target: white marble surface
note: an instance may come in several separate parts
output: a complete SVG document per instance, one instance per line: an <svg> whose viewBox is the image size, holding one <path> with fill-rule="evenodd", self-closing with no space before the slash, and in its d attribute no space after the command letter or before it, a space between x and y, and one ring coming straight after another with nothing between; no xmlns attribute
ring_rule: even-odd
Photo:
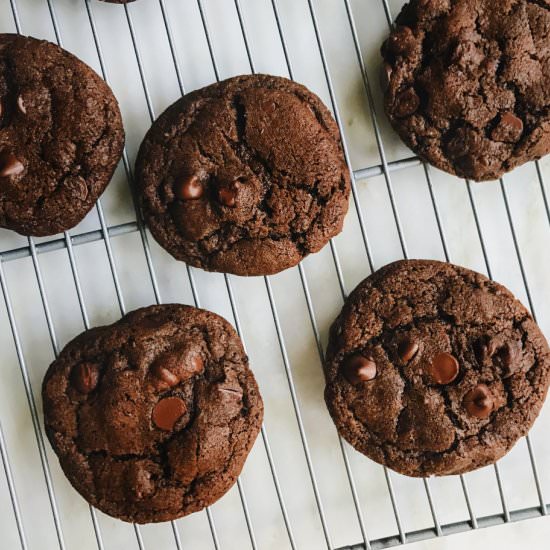
<svg viewBox="0 0 550 550"><path fill-rule="evenodd" d="M326 546L278 339L263 278L230 278L245 341L266 401L266 427L282 492L298 550L316 550ZM341 449L322 399L323 382L316 344L297 268L270 278L284 343L328 531L334 548L361 541L362 537ZM124 7L89 0L108 73L124 114L130 163L151 121L147 103L155 116L181 95L158 0L139 0L127 8L142 57L148 96L144 93ZM0 358L3 378L0 387L0 415L29 549L56 549L56 530L11 331L4 304L0 302ZM342 0L314 0L353 168L357 169L380 164L373 127ZM550 227L535 166L529 164L506 177L504 184L536 314L545 333L550 335ZM341 264L345 291L349 291L370 272L356 212L363 216L375 269L403 255L384 177L357 182L358 205L352 204L343 233L333 241ZM20 351L40 410L40 382L54 351L32 261L28 257L3 265L21 341ZM492 276L528 302L501 187L497 182L471 186ZM392 173L391 182L409 256L444 259L444 252L422 167ZM488 272L465 183L431 169L435 195L451 261ZM268 464L264 443L259 439L241 476L259 549L280 550L290 547ZM196 2L190 0L164 0L183 83L187 91L212 82L215 78ZM62 346L84 327L83 320L66 250L38 256L56 345ZM330 101L306 0L279 0L280 13L295 78ZM74 248L85 310L92 325L115 321L121 314L104 244L98 242ZM395 535L397 528L383 470L346 446L346 453L368 535L372 539ZM250 71L233 0L204 0L221 78ZM288 72L269 0L241 0L256 70L287 76ZM156 301L138 232L111 239L126 310ZM88 506L69 486L46 443L56 500L67 549L97 549ZM536 520L418 545L423 548L494 547L543 547L549 535L549 520ZM329 325L343 302L331 253L328 246L303 264L323 345ZM99 71L100 65L84 0L51 0L63 45ZM538 505L538 500L525 439L500 464L503 491L510 511ZM371 82L377 84L378 48L388 28L380 0L351 0ZM0 0L0 32L14 32L12 5L17 7L22 33L56 40L47 0ZM246 549L251 547L239 494L236 488L211 508L221 549ZM405 532L434 526L422 481L390 474ZM153 262L162 301L193 302L186 270L151 242ZM459 478L444 478L430 481L438 519L444 524L469 518ZM503 512L493 467L464 476L475 515L482 516ZM122 166L101 200L108 225L135 220ZM233 319L223 276L194 270L201 305ZM531 433L545 499L550 500L550 413L547 405ZM197 550L214 548L205 512L176 522L183 548ZM98 513L98 523L106 550L139 548L133 527ZM0 470L0 549L18 548L19 541L5 476ZM176 549L171 525L145 526L141 528L144 549ZM384 146L390 161L411 156L388 127L380 109L378 85L373 86ZM25 238L0 230L0 251L28 245ZM99 229L99 219L94 210L71 234ZM550 183L550 161L541 162L541 173ZM390 2L394 14L401 2Z"/></svg>

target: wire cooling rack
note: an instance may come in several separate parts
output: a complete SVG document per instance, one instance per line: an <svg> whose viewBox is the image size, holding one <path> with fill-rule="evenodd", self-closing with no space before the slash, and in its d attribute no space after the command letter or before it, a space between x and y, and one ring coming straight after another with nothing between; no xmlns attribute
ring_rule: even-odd
<svg viewBox="0 0 550 550"><path fill-rule="evenodd" d="M498 182L477 185L463 182L424 165L399 142L384 120L377 83L378 49L402 3L379 0L142 0L124 7L91 0L0 0L0 32L19 32L55 41L89 63L109 82L120 101L127 131L127 145L121 166L96 209L76 228L57 237L33 239L0 230L0 283L4 304L0 311L0 449L4 473L0 478L0 548L119 549L336 549L383 548L447 534L546 515L550 480L547 406L528 438L522 440L499 464L462 476L421 480L399 476L366 459L339 439L323 404L322 358L329 326L348 291L373 270L394 259L413 256L448 260L482 271L507 285L528 305L548 335L550 327L550 217L546 184L550 163L543 161L522 167ZM48 364L68 340L88 326L114 322L124 311L152 303L173 301L194 304L216 311L232 321L244 340L266 404L265 424L237 485L211 508L170 524L134 526L114 520L89 507L68 485L43 434L39 387ZM314 89L333 111L343 133L347 160L353 169L353 198L344 231L319 253L306 259L300 266L273 277L247 279L206 273L174 261L153 242L135 214L129 186L136 150L152 119L183 93L227 76L257 71L292 77Z"/></svg>

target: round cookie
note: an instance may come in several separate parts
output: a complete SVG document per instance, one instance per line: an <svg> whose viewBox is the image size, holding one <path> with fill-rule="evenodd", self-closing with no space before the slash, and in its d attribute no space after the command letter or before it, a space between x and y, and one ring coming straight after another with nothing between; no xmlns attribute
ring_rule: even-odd
<svg viewBox="0 0 550 550"><path fill-rule="evenodd" d="M12 34L0 34L0 227L12 229L24 235L42 236L55 234L71 228L81 221L94 205L109 182L120 158L124 143L124 132L118 104L109 87L92 69L68 52L49 42Z"/></svg>
<svg viewBox="0 0 550 550"><path fill-rule="evenodd" d="M352 292L331 329L325 364L326 387L325 400L340 434L358 450L377 462L408 476L448 475L464 473L494 462L508 452L519 438L527 433L543 405L550 379L550 355L547 342L527 310L507 289L479 274L458 266L427 260L394 262L371 275Z"/></svg>
<svg viewBox="0 0 550 550"><path fill-rule="evenodd" d="M201 510L223 496L235 482L260 429L263 416L263 403L240 339L227 321L211 312L181 305L163 305L144 308L130 313L114 324L86 331L69 343L50 367L44 379L43 394L46 433L70 482L87 501L107 514L128 521L143 523L167 521Z"/></svg>
<svg viewBox="0 0 550 550"><path fill-rule="evenodd" d="M392 125L407 145L420 157L447 172L478 181L496 179L521 164L537 159L550 152L550 50L547 45L550 29L550 5L547 1L525 0L412 0L403 9L389 38L382 47L384 62L382 78L385 95L385 109Z"/></svg>
<svg viewBox="0 0 550 550"><path fill-rule="evenodd" d="M349 200L350 184L337 126L329 112L320 99L304 87L284 78L264 75L248 75L233 78L190 93L168 108L153 125L142 144L137 161L136 178L143 215L152 233L161 245L176 258L203 269L245 275L263 275L272 274L296 265L308 254L320 250L330 239L341 231Z"/></svg>

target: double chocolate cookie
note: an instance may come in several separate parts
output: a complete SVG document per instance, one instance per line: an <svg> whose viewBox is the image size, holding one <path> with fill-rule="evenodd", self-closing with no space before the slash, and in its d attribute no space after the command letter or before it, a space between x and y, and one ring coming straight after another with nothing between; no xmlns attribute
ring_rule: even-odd
<svg viewBox="0 0 550 550"><path fill-rule="evenodd" d="M412 0L398 16L395 27L382 49L385 64L382 75L385 92L385 108L392 125L409 147L422 158L439 168L462 177L478 180L496 179L506 172L526 162L537 159L550 152L550 2L543 0Z"/></svg>
<svg viewBox="0 0 550 550"><path fill-rule="evenodd" d="M51 43L27 37L9 34L0 34L0 227L12 229L24 235L44 236L64 231L79 223L94 205L109 182L120 158L124 143L124 132L118 104L109 87L93 70L68 52Z"/></svg>
<svg viewBox="0 0 550 550"><path fill-rule="evenodd" d="M236 480L259 431L263 416L263 403L240 339L228 322L211 312L180 305L151 306L132 312L113 325L89 330L69 343L48 370L43 385L45 424L47 435L69 480L86 500L104 512L120 519L141 523L167 521L195 512L211 504L225 494Z"/></svg>
<svg viewBox="0 0 550 550"><path fill-rule="evenodd" d="M434 261L415 261L395 262L372 274L353 291L331 329L325 365L327 404L339 432L354 447L374 460L406 475L415 476L459 474L493 463L510 450L517 440L528 432L543 404L550 380L550 352L545 338L528 312L508 290L483 276L461 267Z"/></svg>
<svg viewBox="0 0 550 550"><path fill-rule="evenodd" d="M319 250L334 236L340 232L348 206L350 183L337 125L320 99L304 87L284 78L261 75L236 77L190 93L174 104L155 122L141 146L136 169L138 192L145 220L157 241L176 258L196 267L241 275L268 275L296 265L308 254Z"/></svg>

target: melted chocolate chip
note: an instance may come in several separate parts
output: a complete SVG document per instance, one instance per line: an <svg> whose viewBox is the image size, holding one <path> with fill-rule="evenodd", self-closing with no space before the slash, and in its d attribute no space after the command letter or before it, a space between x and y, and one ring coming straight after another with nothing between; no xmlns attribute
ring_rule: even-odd
<svg viewBox="0 0 550 550"><path fill-rule="evenodd" d="M186 379L201 373L204 369L204 362L201 356L197 354L193 354L188 360L185 365L184 374L184 379Z"/></svg>
<svg viewBox="0 0 550 550"><path fill-rule="evenodd" d="M501 117L499 122L492 132L491 136L494 141L515 143L520 139L523 133L524 125L522 120L514 114L510 112L505 112Z"/></svg>
<svg viewBox="0 0 550 550"><path fill-rule="evenodd" d="M174 188L175 196L181 200L192 200L199 199L204 193L204 189L200 178L196 175L192 175L176 182Z"/></svg>
<svg viewBox="0 0 550 550"><path fill-rule="evenodd" d="M464 397L463 404L467 412L472 416L482 419L489 417L494 407L494 400L488 387L484 384L480 384L468 392Z"/></svg>
<svg viewBox="0 0 550 550"><path fill-rule="evenodd" d="M498 339L485 337L477 341L474 346L476 357L482 365L492 364L501 368L502 378L507 378L511 376L520 369L522 360L522 345L521 341L513 340L499 343Z"/></svg>
<svg viewBox="0 0 550 550"><path fill-rule="evenodd" d="M72 371L71 378L71 382L74 388L80 393L85 394L89 394L97 387L99 380L99 365L92 363L81 363L76 365Z"/></svg>
<svg viewBox="0 0 550 550"><path fill-rule="evenodd" d="M343 372L346 379L352 384L358 384L362 382L366 382L374 379L377 374L377 370L376 363L371 359L359 354L356 354L346 359L343 368Z"/></svg>
<svg viewBox="0 0 550 550"><path fill-rule="evenodd" d="M398 350L398 354L402 361L408 362L414 358L417 353L419 349L419 344L411 340L405 340L399 345Z"/></svg>
<svg viewBox="0 0 550 550"><path fill-rule="evenodd" d="M176 375L167 368L159 361L153 365L152 370L154 376L162 383L168 387L173 387L179 383L179 379L177 375Z"/></svg>
<svg viewBox="0 0 550 550"><path fill-rule="evenodd" d="M223 186L218 189L218 199L221 204L228 207L232 208L236 206L236 199L237 199L239 183L237 182L232 182L230 185Z"/></svg>
<svg viewBox="0 0 550 550"><path fill-rule="evenodd" d="M26 108L24 100L22 97L23 96L18 96L17 101L17 107L19 111L23 114L26 114Z"/></svg>
<svg viewBox="0 0 550 550"><path fill-rule="evenodd" d="M158 402L155 406L152 413L152 419L155 425L160 429L166 431L172 431L175 425L178 421L186 412L187 408L182 399L174 396L165 398Z"/></svg>
<svg viewBox="0 0 550 550"><path fill-rule="evenodd" d="M439 354L434 357L428 369L429 376L437 385L449 384L455 380L459 373L460 369L458 361L453 355L444 352Z"/></svg>
<svg viewBox="0 0 550 550"><path fill-rule="evenodd" d="M6 152L2 152L0 155L0 177L6 177L15 176L21 174L24 170L24 166L18 158L14 154Z"/></svg>

